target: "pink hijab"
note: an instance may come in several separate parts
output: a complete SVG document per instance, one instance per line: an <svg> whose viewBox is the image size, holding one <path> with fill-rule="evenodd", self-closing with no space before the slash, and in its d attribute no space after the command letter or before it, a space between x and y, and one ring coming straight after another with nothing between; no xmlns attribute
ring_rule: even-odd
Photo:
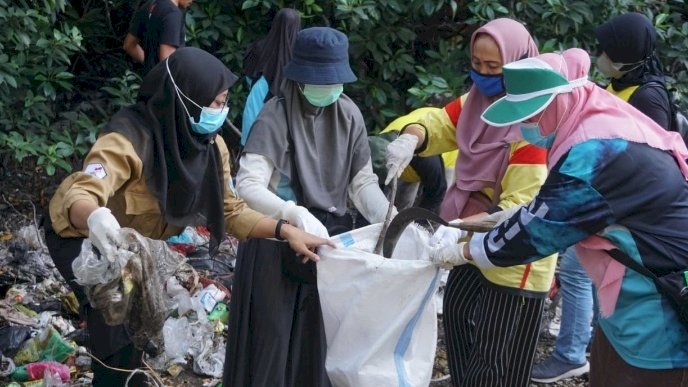
<svg viewBox="0 0 688 387"><path fill-rule="evenodd" d="M570 93L559 94L545 110L540 120L541 134L546 135L556 131L556 136L548 156L548 165L550 169L574 145L590 139L611 139L616 138L638 143L643 143L655 148L670 152L676 160L684 176L688 179L688 166L686 162L688 150L678 133L666 131L647 116L615 96L589 82L585 85L574 89ZM616 248L609 240L597 235L593 235L576 244L576 250L582 264L597 287L601 314L606 317L611 315L615 308L625 270L623 265L610 257L605 251ZM589 55L583 50L574 48L564 51L561 55L553 54L544 54L537 57L547 63L570 81L586 76L590 67Z"/></svg>
<svg viewBox="0 0 688 387"><path fill-rule="evenodd" d="M480 117L483 111L500 96L486 98L474 84L470 90L457 123L456 137L459 153L455 168L456 182L447 192L440 211L441 216L446 220L451 220L472 215L486 210L491 204L481 195L472 195L487 187L494 188L496 196L500 194L499 182L508 164L509 154L509 143L522 140L518 125L506 127L493 127L483 122ZM539 54L537 48L531 36L524 26L512 19L500 18L489 22L474 32L471 38L471 49L477 36L481 34L486 34L493 38L499 48L503 64Z"/></svg>

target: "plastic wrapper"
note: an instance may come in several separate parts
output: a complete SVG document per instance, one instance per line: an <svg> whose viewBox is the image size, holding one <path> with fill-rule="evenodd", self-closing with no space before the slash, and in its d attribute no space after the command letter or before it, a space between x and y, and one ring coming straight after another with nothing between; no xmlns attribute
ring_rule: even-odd
<svg viewBox="0 0 688 387"><path fill-rule="evenodd" d="M188 352L194 357L193 371L198 374L206 375L218 378L222 376L225 357L225 340L221 337L215 337L213 324L204 319L193 324L191 329L192 335L191 345Z"/></svg>
<svg viewBox="0 0 688 387"><path fill-rule="evenodd" d="M31 363L17 368L12 375L12 380L21 381L44 379L45 385L48 385L48 380L45 379L46 374L51 382L49 385L62 385L62 381L70 381L70 371L68 366L54 361L41 361L39 362Z"/></svg>
<svg viewBox="0 0 688 387"><path fill-rule="evenodd" d="M15 371L16 367L14 363L11 359L0 354L0 377L6 377L11 375Z"/></svg>
<svg viewBox="0 0 688 387"><path fill-rule="evenodd" d="M90 240L86 238L82 243L81 252L72 263L72 267L77 283L85 286L90 285L106 284L114 280L119 277L123 266L132 254L126 250L122 250L111 260L107 259L96 253Z"/></svg>
<svg viewBox="0 0 688 387"><path fill-rule="evenodd" d="M37 228L32 225L21 227L21 229L17 232L17 239L23 240L31 249L35 250L39 250L44 247L43 238L41 234Z"/></svg>
<svg viewBox="0 0 688 387"><path fill-rule="evenodd" d="M135 347L155 356L163 346L162 329L169 312L164 293L163 284L184 265L185 259L182 255L169 249L164 241L150 239L142 236L133 229L124 228L119 231L125 246L119 249L110 266L106 261L99 260L105 268L95 268L101 273L100 278L112 278L106 283L98 283L85 286L85 291L92 306L101 312L107 324L112 325L125 324ZM120 267L116 274L112 267Z"/></svg>
<svg viewBox="0 0 688 387"><path fill-rule="evenodd" d="M189 348L189 344L192 338L190 325L186 317L179 318L181 319L169 318L167 319L163 327L163 335L164 339L165 353L170 360L171 358L173 362L185 362L184 357L188 354Z"/></svg>

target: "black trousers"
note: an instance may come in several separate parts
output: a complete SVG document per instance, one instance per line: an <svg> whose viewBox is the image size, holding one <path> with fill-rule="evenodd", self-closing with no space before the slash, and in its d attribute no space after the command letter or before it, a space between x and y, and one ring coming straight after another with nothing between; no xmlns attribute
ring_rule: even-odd
<svg viewBox="0 0 688 387"><path fill-rule="evenodd" d="M421 199L418 206L437 213L443 200L447 187L444 164L441 156L424 157L416 156L412 158L410 164L421 178Z"/></svg>
<svg viewBox="0 0 688 387"><path fill-rule="evenodd" d="M79 255L84 238L64 238L56 234L52 228L50 222L46 220L44 226L47 247L56 267L67 283L74 292L80 304L80 315L87 323L89 335L89 349L93 355L110 367L126 369L134 369L141 366L142 351L135 349L123 325L111 326L106 324L100 312L92 308L89 303L83 287L76 282L72 267L72 261ZM94 360L92 364L92 370L94 374L93 386L124 386L130 373L112 370ZM138 372L129 381L129 386L141 386L146 385L146 376Z"/></svg>

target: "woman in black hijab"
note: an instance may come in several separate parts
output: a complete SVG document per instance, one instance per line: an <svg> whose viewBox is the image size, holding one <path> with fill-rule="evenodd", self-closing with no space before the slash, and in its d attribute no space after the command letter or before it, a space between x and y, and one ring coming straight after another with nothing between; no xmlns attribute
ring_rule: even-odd
<svg viewBox="0 0 688 387"><path fill-rule="evenodd" d="M282 8L276 14L273 20L270 30L267 35L250 46L244 58L244 69L246 76L250 78L253 82L262 76L265 77L270 87L270 97L278 94L283 77L283 68L290 60L292 56L294 42L297 34L301 27L301 20L297 11L290 8Z"/></svg>
<svg viewBox="0 0 688 387"><path fill-rule="evenodd" d="M91 308L81 286L75 282L71 264L80 252L82 242L87 235L102 256L109 258L124 244L120 235L120 225L134 229L146 237L160 239L179 234L186 226L205 225L211 232L210 250L212 255L227 230L239 239L268 238L286 239L293 250L309 259L318 260L317 255L311 250L327 241L251 210L235 193L229 170L229 151L218 132L226 119L228 90L237 79L217 58L199 48L179 48L166 60L158 64L144 79L136 104L123 109L114 116L85 158L83 170L72 174L63 181L50 203L50 223L46 227L46 239L50 253L58 269L74 290L85 312L90 335L90 351L108 366L131 369L140 366L141 348L134 348L123 326L106 326L100 312ZM94 385L124 385L129 374L110 370L94 362Z"/></svg>
<svg viewBox="0 0 688 387"><path fill-rule="evenodd" d="M645 16L639 13L628 13L613 18L596 28L594 32L602 52L597 61L597 66L600 71L611 78L611 82L607 90L625 100L666 129L669 129L671 121L671 107L661 63L656 51L656 31L651 21Z"/></svg>
<svg viewBox="0 0 688 387"><path fill-rule="evenodd" d="M244 69L250 89L244 108L242 116L242 125L241 146L245 145L252 125L259 113L264 103L272 97L278 95L283 78L283 68L292 59L294 41L298 32L301 28L301 20L297 11L290 8L283 8L278 11L273 20L270 30L266 36L251 45L244 56Z"/></svg>

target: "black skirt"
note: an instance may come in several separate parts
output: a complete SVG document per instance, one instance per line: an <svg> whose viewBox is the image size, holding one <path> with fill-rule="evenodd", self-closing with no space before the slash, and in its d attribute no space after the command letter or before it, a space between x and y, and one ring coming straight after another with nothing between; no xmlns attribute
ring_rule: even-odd
<svg viewBox="0 0 688 387"><path fill-rule="evenodd" d="M295 258L295 254L286 242L280 242L263 239L251 239L239 245L230 309L229 332L224 371L223 385L227 387L247 387L251 386L284 387L331 386L325 368L326 342L317 285L300 282L284 274L282 260Z"/></svg>

